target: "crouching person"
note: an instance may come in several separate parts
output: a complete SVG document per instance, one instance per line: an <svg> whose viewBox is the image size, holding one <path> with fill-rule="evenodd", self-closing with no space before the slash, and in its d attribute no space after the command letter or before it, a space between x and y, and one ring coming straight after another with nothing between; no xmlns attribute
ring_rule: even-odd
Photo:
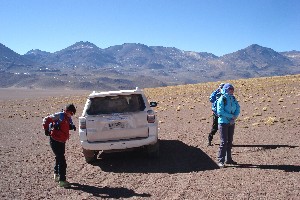
<svg viewBox="0 0 300 200"><path fill-rule="evenodd" d="M219 117L218 120L218 126L220 134L220 143L218 155L218 166L220 167L224 167L226 162L227 165L228 164L237 164L232 158L231 151L233 143L233 138L235 126L235 121L240 113L240 106L233 94L234 92L234 88L231 84L227 83L223 86L222 90L222 94L217 103L217 113Z"/></svg>
<svg viewBox="0 0 300 200"><path fill-rule="evenodd" d="M43 119L43 126L46 136L50 136L50 145L55 156L54 176L54 180L59 183L59 187L70 187L70 183L66 179L66 173L67 165L65 157L65 144L69 137L69 130L73 130L76 131L76 128L72 121L71 117L76 113L76 107L72 104L68 104L62 112L59 112L48 116Z"/></svg>

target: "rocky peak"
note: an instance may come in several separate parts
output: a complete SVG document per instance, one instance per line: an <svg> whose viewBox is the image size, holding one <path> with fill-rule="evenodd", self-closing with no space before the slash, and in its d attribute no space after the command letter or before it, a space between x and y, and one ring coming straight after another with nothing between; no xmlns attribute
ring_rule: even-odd
<svg viewBox="0 0 300 200"><path fill-rule="evenodd" d="M99 50L99 47L98 47L94 44L93 43L80 41L81 42L76 42L76 43L68 47L61 51L66 51L64 50L70 51L85 50Z"/></svg>
<svg viewBox="0 0 300 200"><path fill-rule="evenodd" d="M29 51L24 55L32 55L37 56L41 55L42 56L46 55L51 54L50 52L42 51L38 49L33 49Z"/></svg>

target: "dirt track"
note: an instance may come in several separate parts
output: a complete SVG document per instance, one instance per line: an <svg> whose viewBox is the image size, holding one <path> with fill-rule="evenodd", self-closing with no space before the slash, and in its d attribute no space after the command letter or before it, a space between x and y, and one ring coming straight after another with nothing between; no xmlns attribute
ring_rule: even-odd
<svg viewBox="0 0 300 200"><path fill-rule="evenodd" d="M43 117L49 113L57 112L67 103L73 102L78 108L78 113L74 120L78 128L78 117L81 113L88 91L52 91L48 93L38 90L18 90L0 89L0 124L1 132L0 136L1 186L1 199L98 199L102 198L125 199L299 199L300 193L300 154L299 126L300 92L299 94L300 75L292 76L231 81L236 88L235 92L241 106L241 114L237 123L234 141L233 158L238 162L238 166L228 166L222 170L218 168L215 161L219 142L218 134L213 140L214 146L210 147L206 146L207 135L211 127L210 106L207 98L219 83L211 83L151 89L145 90L150 99L158 101L159 105L156 109L160 123L159 137L161 141L159 159L147 159L143 154L136 152L127 152L102 155L98 161L92 165L85 163L80 147L78 133L74 132L67 144L66 156L68 165L67 178L73 184L70 189L59 188L52 178L52 172L54 157L49 146L48 137L44 136L41 125ZM65 93L66 97L61 96Z"/></svg>

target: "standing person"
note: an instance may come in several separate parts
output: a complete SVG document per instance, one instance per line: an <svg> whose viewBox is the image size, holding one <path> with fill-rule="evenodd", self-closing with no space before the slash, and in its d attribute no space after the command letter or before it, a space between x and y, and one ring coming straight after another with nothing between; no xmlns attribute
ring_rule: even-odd
<svg viewBox="0 0 300 200"><path fill-rule="evenodd" d="M221 83L218 88L214 92L213 90L212 94L211 94L209 99L212 104L213 122L211 131L208 136L208 146L212 146L211 141L212 143L213 137L218 130L218 123L217 106L217 101L218 99L221 95L221 91L224 85L224 83Z"/></svg>
<svg viewBox="0 0 300 200"><path fill-rule="evenodd" d="M232 146L233 142L233 138L235 126L235 121L240 113L240 106L233 94L234 92L234 87L230 83L226 83L223 87L222 92L222 96L218 99L217 104L217 113L219 117L218 120L220 135L220 143L218 155L218 166L221 167L225 167L225 163L228 164L237 164L237 162L233 161L231 153Z"/></svg>
<svg viewBox="0 0 300 200"><path fill-rule="evenodd" d="M76 128L72 121L71 117L76 113L76 107L72 104L68 104L70 105L66 105L65 109L61 112L56 113L48 116L43 119L43 127L45 131L45 135L50 137L50 145L55 156L54 176L54 180L59 183L59 187L69 187L70 183L66 179L66 171L67 165L65 157L65 144L69 137L69 130L73 130L76 131Z"/></svg>

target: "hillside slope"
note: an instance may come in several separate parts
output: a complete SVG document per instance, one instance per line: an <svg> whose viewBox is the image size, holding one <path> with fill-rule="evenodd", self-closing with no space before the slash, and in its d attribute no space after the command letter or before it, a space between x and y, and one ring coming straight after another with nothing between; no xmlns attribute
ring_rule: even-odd
<svg viewBox="0 0 300 200"><path fill-rule="evenodd" d="M273 50L273 49L254 44L234 52L218 57L211 53L203 52L184 51L173 47L151 46L133 43L127 43L102 49L91 43L81 41L54 53L45 52L37 49L29 51L24 55L20 55L14 52L10 49L0 44L0 74L2 78L0 80L0 87L4 88L13 87L71 89L106 90L115 89L129 89L133 87L148 88L174 85L191 84L204 82L246 78L299 74L300 72L299 51L293 51L280 53Z"/></svg>
<svg viewBox="0 0 300 200"><path fill-rule="evenodd" d="M72 185L70 189L60 189L52 178L54 157L49 145L49 138L45 136L42 130L42 118L49 113L58 112L65 104L73 102L77 107L79 113L72 119L78 128L78 117L82 111L87 96L90 91L0 89L0 129L4 131L0 135L0 150L2 179L0 183L1 190L1 199L99 199L103 198L112 199L297 199L300 195L300 155L299 126L300 94L299 90L300 80L300 75L234 80L230 81L235 87L235 94L241 105L241 114L237 120L234 140L233 157L239 165L219 169L216 163L216 157L219 141L218 134L214 138L212 147L206 147L207 135L210 130L212 118L208 97L220 82L213 82L197 84L144 89L150 100L154 100L159 103L156 109L159 122L160 155L158 159L147 159L142 152L129 152L101 155L98 161L92 165L85 163L81 150L78 133L73 131L71 137L67 144L66 153L68 166L67 176Z"/></svg>

